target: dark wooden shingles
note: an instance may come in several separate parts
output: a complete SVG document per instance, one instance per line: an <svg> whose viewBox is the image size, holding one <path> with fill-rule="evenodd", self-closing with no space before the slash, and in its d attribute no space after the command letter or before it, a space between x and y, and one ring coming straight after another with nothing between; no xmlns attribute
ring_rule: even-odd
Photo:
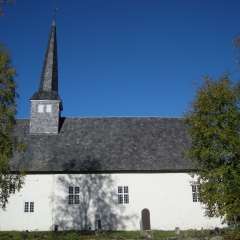
<svg viewBox="0 0 240 240"><path fill-rule="evenodd" d="M16 153L12 161L18 170L23 168L27 171L47 171L101 172L112 171L178 171L189 170L193 168L191 164L184 159L185 153L190 144L187 134L187 129L181 118L133 117L114 117L110 118L65 118L59 134L53 135L43 134L31 135L28 133L29 123L29 119L18 119L15 134L23 141L27 144L27 150L23 153Z"/></svg>

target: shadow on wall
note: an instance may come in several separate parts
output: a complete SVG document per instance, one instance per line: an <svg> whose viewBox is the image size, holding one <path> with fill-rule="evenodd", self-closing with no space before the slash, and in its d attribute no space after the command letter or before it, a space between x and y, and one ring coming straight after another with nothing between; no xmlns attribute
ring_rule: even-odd
<svg viewBox="0 0 240 240"><path fill-rule="evenodd" d="M55 178L54 209L54 224L58 225L59 230L94 230L98 228L97 221L101 218L102 230L125 230L128 225L138 225L138 218L136 214L130 215L129 214L125 215L126 209L130 205L117 204L117 184L114 178L111 174L63 174L61 175L56 175ZM68 204L70 200L71 204Z"/></svg>

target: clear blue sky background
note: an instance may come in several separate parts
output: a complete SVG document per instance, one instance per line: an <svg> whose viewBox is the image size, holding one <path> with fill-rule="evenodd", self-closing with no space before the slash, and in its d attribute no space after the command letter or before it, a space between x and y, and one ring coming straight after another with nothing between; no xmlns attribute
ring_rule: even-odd
<svg viewBox="0 0 240 240"><path fill-rule="evenodd" d="M55 2L58 6L57 15L57 27L59 74L59 94L62 99L64 109L61 115L66 117L109 116L146 116L181 117L189 101L193 100L195 92L192 82L201 83L201 77L205 75L220 77L225 70L234 71L232 79L236 81L239 75L234 59L237 55L233 51L232 42L240 32L240 0L88 0L16 0L15 5L3 7L4 15L0 20L0 40L4 41L13 54L13 63L17 68L19 76L16 80L20 86L19 92L21 96L17 118L29 118L30 107L29 99L38 88L43 61L52 21Z"/></svg>

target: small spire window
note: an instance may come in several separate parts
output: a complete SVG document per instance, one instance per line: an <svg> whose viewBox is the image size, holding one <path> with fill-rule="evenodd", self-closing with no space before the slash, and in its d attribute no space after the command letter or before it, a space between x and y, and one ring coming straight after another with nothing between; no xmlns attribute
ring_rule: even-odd
<svg viewBox="0 0 240 240"><path fill-rule="evenodd" d="M51 112L52 110L52 105L47 105L46 108L46 112Z"/></svg>
<svg viewBox="0 0 240 240"><path fill-rule="evenodd" d="M44 110L44 105L38 105L38 112L43 112Z"/></svg>

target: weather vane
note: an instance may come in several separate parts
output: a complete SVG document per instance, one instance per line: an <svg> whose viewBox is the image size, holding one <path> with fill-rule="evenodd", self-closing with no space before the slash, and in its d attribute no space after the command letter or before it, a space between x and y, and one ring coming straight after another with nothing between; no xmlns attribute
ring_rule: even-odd
<svg viewBox="0 0 240 240"><path fill-rule="evenodd" d="M57 9L57 4L55 4L54 7L54 18L56 18L56 12L58 8Z"/></svg>

